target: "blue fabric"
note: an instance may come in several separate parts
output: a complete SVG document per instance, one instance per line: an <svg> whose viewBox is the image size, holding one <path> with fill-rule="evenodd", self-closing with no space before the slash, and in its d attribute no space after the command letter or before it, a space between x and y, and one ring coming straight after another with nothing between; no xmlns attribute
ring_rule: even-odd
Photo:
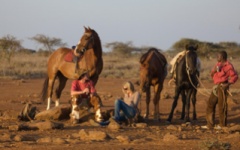
<svg viewBox="0 0 240 150"><path fill-rule="evenodd" d="M115 111L114 109L115 113L114 118L116 121L123 121L127 119L134 118L134 117L136 114L136 110L132 107L126 104L124 101L120 100L116 100L115 103Z"/></svg>

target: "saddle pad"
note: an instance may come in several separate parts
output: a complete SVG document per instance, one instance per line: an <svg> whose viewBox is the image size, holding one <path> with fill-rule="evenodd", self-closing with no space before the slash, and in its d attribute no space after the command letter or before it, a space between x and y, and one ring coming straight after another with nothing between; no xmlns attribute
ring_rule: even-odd
<svg viewBox="0 0 240 150"><path fill-rule="evenodd" d="M68 62L73 62L73 60L74 56L73 51L68 52L64 57L64 60Z"/></svg>

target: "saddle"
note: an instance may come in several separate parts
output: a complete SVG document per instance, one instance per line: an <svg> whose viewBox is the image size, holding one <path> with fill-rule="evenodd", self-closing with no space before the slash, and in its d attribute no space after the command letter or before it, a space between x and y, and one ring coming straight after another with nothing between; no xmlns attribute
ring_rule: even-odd
<svg viewBox="0 0 240 150"><path fill-rule="evenodd" d="M79 72L79 68L78 63L81 59L82 57L82 55L78 56L74 55L74 50L71 50L71 51L67 53L64 57L64 59L66 62L70 62L75 63L75 73Z"/></svg>
<svg viewBox="0 0 240 150"><path fill-rule="evenodd" d="M71 50L71 51L67 53L64 57L64 60L67 62L71 62L76 63L80 61L82 57L81 56L79 57L75 55L74 54L73 50Z"/></svg>
<svg viewBox="0 0 240 150"><path fill-rule="evenodd" d="M32 105L29 101L23 108L18 116L18 119L22 121L30 121L34 120L34 118L38 110L37 109L34 105L33 107Z"/></svg>

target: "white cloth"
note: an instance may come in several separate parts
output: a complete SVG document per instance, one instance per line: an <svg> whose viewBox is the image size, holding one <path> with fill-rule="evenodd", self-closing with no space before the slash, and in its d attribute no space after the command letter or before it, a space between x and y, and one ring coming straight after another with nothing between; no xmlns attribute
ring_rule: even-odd
<svg viewBox="0 0 240 150"><path fill-rule="evenodd" d="M188 51L185 50L181 52L180 52L176 55L174 57L170 62L171 68L170 73L172 74L173 73L175 69L175 65L177 60L179 57L183 57L186 53ZM197 69L200 73L201 67L201 61L199 57L197 57Z"/></svg>

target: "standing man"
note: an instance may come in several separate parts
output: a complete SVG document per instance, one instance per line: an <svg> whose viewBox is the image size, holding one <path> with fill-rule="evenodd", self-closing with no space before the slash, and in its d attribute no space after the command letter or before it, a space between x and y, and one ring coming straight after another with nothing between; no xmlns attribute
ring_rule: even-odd
<svg viewBox="0 0 240 150"><path fill-rule="evenodd" d="M229 86L237 81L238 77L238 76L233 66L227 59L227 55L226 51L220 51L217 56L217 61L218 61L211 71L211 75L213 79L215 85L207 103L206 118L207 122L207 126L202 126L202 128L212 129L214 127L215 123L215 109L217 104L218 104L219 114L219 126L216 126L215 129L221 129L221 127L223 127L227 125L227 108L228 110L227 103L227 98Z"/></svg>

